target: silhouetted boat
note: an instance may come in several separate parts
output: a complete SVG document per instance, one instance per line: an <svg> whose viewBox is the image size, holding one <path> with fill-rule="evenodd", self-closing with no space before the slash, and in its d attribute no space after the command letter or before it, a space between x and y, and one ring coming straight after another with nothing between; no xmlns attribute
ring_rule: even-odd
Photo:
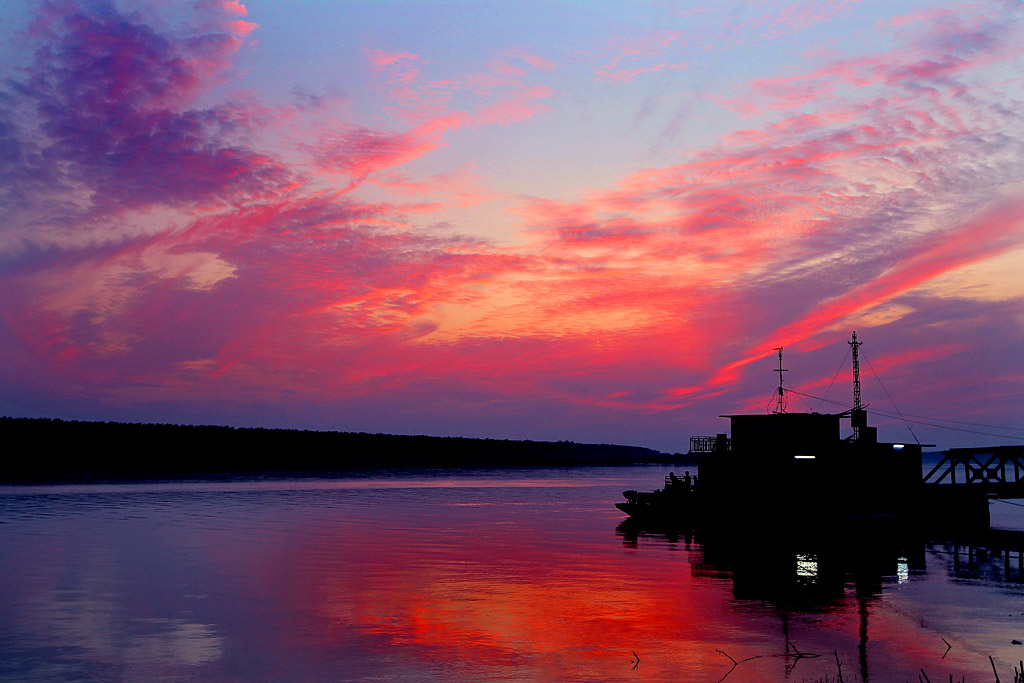
<svg viewBox="0 0 1024 683"><path fill-rule="evenodd" d="M838 519L884 522L905 518L914 513L922 494L922 444L878 442L876 428L867 426L867 414L861 404L856 332L853 336L855 401L852 409L837 414L786 412L781 347L779 350L779 380L777 409L773 413L725 415L731 422L731 435L697 436L690 439L689 457L699 465L699 477L668 475L664 488L651 492L623 491L626 500L615 505L632 518L647 523L720 522L742 515L745 523L753 519L766 520L796 529L834 523ZM844 439L840 433L840 420L848 417L854 433Z"/></svg>
<svg viewBox="0 0 1024 683"><path fill-rule="evenodd" d="M616 502L616 507L634 519L652 522L684 522L694 516L699 495L698 480L696 476L691 477L688 472L682 477L677 477L673 472L666 476L664 488L649 492L639 492L635 490L624 491L625 502Z"/></svg>

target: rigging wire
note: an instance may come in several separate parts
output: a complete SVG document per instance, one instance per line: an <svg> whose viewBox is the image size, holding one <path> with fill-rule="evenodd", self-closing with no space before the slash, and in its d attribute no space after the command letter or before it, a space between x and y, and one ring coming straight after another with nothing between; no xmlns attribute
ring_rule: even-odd
<svg viewBox="0 0 1024 683"><path fill-rule="evenodd" d="M772 410L772 406L777 403L778 388L777 387L771 398L766 405L765 412L768 413L777 412ZM785 393L796 393L801 396L801 401L806 408L811 409L810 405L804 399L805 395L811 398L816 398L800 392L796 392L791 389L787 389ZM789 399L787 398L784 404L787 408Z"/></svg>
<svg viewBox="0 0 1024 683"><path fill-rule="evenodd" d="M933 418L928 416L912 415L914 414L904 413L908 417L918 418L926 420L937 420L943 422L948 422L977 427L984 427L1014 432L1015 431L1024 433L1024 428L1018 427L1008 427L1000 425L996 425L943 418ZM873 411L877 412L881 411Z"/></svg>
<svg viewBox="0 0 1024 683"><path fill-rule="evenodd" d="M946 418L940 418L900 412L896 414L889 413L883 410L873 409L874 413L915 423L955 430L956 428L940 424L935 424L934 421L977 427L1001 430L1007 432L1019 432L1021 436L1010 436L1003 434L991 434L987 432L981 432L970 430L957 430L1008 438L1024 438L1024 427L1017 427L998 425ZM830 389L845 363L850 351L847 349L843 362L835 374L824 396L820 396L809 394L793 389L789 389L789 393L795 393L802 396L819 401L819 411L822 404L827 403L849 409L849 403L827 398Z"/></svg>
<svg viewBox="0 0 1024 683"><path fill-rule="evenodd" d="M904 414L895 414L884 410L872 409L872 413L887 417L901 419L905 422L934 427L955 431L984 435L1013 440L1020 438L1014 435L1002 434L956 427L937 423L929 420L937 420L943 422L952 422L975 426L989 427L1000 429L1016 430L1019 428L1005 428L1000 426L980 424L954 420L947 420L943 418L908 419ZM847 407L846 403L812 395L791 388L788 392L840 406ZM919 418L922 416L909 416Z"/></svg>
<svg viewBox="0 0 1024 683"><path fill-rule="evenodd" d="M817 412L811 406L805 399L804 395L800 394L798 394L800 397L801 402L804 406L807 409L811 412ZM820 406L819 404L819 408L820 410Z"/></svg>
<svg viewBox="0 0 1024 683"><path fill-rule="evenodd" d="M865 360L882 389L894 407L900 419L904 422L917 444L921 444L913 430L909 421L904 418L897 405L892 398L877 372L874 369L866 355L865 356Z"/></svg>
<svg viewBox="0 0 1024 683"><path fill-rule="evenodd" d="M1024 428L1009 427L941 418L935 418L906 414L901 411L868 358L865 355L865 361L895 410L895 414L874 408L872 412L883 416L901 420L905 425L917 444L921 444L910 423L955 431L991 436L1004 439L1014 440L1024 436ZM825 391L825 396L818 397L795 389L789 389L789 393L799 395L804 406L811 408L804 397L819 400L818 411L825 402L844 407L846 412L850 410L847 403L828 399L827 396L843 368L851 350L848 350ZM956 427L945 424L940 424L934 421L1003 430L1010 432L1021 432L1021 436ZM770 411L770 405L780 393L783 368L782 370L781 347L779 351L780 372L780 387L776 389L767 407L766 412Z"/></svg>
<svg viewBox="0 0 1024 683"><path fill-rule="evenodd" d="M832 379L825 392L825 397L827 397L829 392L834 384L840 372L841 372L845 365L846 360L850 352L850 348L848 347L845 354L843 359L836 371ZM819 403L818 408L820 410L822 404L825 400L824 396Z"/></svg>
<svg viewBox="0 0 1024 683"><path fill-rule="evenodd" d="M826 402L834 405L846 407L849 411L848 404L844 402L826 398L804 393L794 389L790 389L789 391L812 399L817 399L822 402Z"/></svg>
<svg viewBox="0 0 1024 683"><path fill-rule="evenodd" d="M901 416L879 410L875 410L871 412L887 417L894 418L900 418L916 424L940 428L955 431L996 437L1011 440L1018 440L1018 436L961 428L940 424L923 420L907 420Z"/></svg>

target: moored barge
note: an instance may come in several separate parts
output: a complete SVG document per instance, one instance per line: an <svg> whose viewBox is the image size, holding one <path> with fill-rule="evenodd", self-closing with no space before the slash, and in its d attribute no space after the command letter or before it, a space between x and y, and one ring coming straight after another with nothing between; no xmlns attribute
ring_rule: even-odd
<svg viewBox="0 0 1024 683"><path fill-rule="evenodd" d="M722 415L730 420L730 433L691 437L688 457L699 465L699 477L668 475L664 488L651 492L623 491L625 501L615 505L629 516L643 522L670 523L721 521L738 517L770 520L797 527L832 524L838 520L904 520L919 512L925 492L922 476L922 444L878 441L877 429L868 425L867 412L861 403L856 331L851 342L854 361L854 408L839 413L793 412L785 411L781 347L779 351L779 380L777 409L770 413ZM841 421L849 419L853 435L842 437Z"/></svg>

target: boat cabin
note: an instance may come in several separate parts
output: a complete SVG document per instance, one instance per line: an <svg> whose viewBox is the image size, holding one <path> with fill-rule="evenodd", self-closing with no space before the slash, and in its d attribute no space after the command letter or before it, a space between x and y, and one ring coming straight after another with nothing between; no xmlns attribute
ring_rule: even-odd
<svg viewBox="0 0 1024 683"><path fill-rule="evenodd" d="M702 483L707 499L723 509L746 508L750 503L775 510L831 515L858 516L900 513L915 501L921 485L921 445L878 442L876 429L867 426L867 414L862 408L837 414L780 412L767 414L724 415L731 423L731 436L697 437L691 441L691 455L701 455L700 470ZM854 434L844 439L841 433L841 421L848 417Z"/></svg>

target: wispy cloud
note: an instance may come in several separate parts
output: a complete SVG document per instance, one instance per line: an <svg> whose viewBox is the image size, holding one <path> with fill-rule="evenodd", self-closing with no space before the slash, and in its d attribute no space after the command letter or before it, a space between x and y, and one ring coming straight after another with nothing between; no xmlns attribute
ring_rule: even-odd
<svg viewBox="0 0 1024 683"><path fill-rule="evenodd" d="M536 48L520 34L461 61L431 41L365 39L350 48L351 84L325 83L319 92L346 92L344 99L287 93L301 104L276 103L257 88L233 89L272 34L273 18L235 1L205 2L174 26L106 4L45 3L26 38L32 54L0 87L0 350L9 360L2 381L40 406L65 404L73 412L146 409L222 415L327 414L335 410L399 431L469 424L476 433L501 433L501 416L514 413L531 436L554 436L558 425L575 425L566 438L639 439L652 428L665 444L684 417L678 408L704 402L710 414L748 403L750 370L776 346L796 347L813 359L844 324L893 338L877 364L906 363L922 369L978 350L978 325L1012 341L1022 339L1013 295L971 297L969 284L943 282L1024 250L1019 64L1020 17L996 4L969 15L950 8L878 21L879 41L854 52L814 51L798 65L766 64L709 90L702 105L720 107L719 134L687 134L687 148L658 150L657 162L611 164L618 149L647 147L637 126L582 140L591 112L572 108L587 95L570 81L632 98L654 72L689 74L706 63L691 56L709 45L680 25L630 33L618 25L580 49ZM761 42L822 26L856 11L847 3L806 2L780 13L765 5L721 19ZM591 187L570 196L554 171L566 156L582 159L569 185ZM551 191L530 196L509 188L530 172L544 176ZM941 353L914 353L929 326L945 326ZM816 365L809 386L827 375Z"/></svg>

